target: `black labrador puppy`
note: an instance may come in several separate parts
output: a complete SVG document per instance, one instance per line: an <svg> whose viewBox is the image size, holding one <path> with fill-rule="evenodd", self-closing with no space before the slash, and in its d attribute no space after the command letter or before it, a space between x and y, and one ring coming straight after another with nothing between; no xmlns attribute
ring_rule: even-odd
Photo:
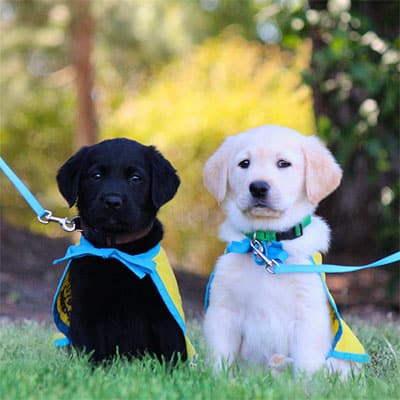
<svg viewBox="0 0 400 400"><path fill-rule="evenodd" d="M105 141L89 147L84 147L68 160L59 170L57 180L60 191L71 207L77 202L83 236L96 247L113 247L130 254L144 253L155 246L163 238L163 226L156 217L159 208L174 196L180 183L174 167L152 146L146 146L134 141L120 138ZM96 362L109 359L117 353L129 357L140 357L147 354L166 360L188 358L184 335L164 303L150 278L139 279L117 260L88 256L73 260L70 269L70 278L72 307L70 317L70 340L75 348L92 353L92 360Z"/></svg>

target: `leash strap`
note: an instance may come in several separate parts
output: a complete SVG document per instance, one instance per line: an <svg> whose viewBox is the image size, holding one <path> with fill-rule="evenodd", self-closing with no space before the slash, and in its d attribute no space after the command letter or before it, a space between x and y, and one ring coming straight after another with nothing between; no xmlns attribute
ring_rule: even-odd
<svg viewBox="0 0 400 400"><path fill-rule="evenodd" d="M351 272L369 268L375 268L395 263L400 261L400 251L399 251L376 261L375 262L360 266L354 266L340 265L330 264L310 265L282 264L274 265L273 270L273 274L300 273L338 273Z"/></svg>
<svg viewBox="0 0 400 400"><path fill-rule="evenodd" d="M0 168L6 176L25 200L39 218L45 217L48 213L35 197L33 195L26 186L21 180L11 169L5 162L1 156L0 158Z"/></svg>
<svg viewBox="0 0 400 400"><path fill-rule="evenodd" d="M3 159L4 158L0 157L0 168L6 176L25 200L37 216L39 222L43 224L48 224L50 221L58 223L64 231L68 232L72 232L76 229L75 220L70 221L67 217L62 218L54 216L51 211L44 209L44 208L21 180L11 169Z"/></svg>
<svg viewBox="0 0 400 400"><path fill-rule="evenodd" d="M303 273L340 273L351 272L369 268L375 268L395 263L400 261L400 250L394 253L369 264L358 266L327 264L283 264L288 256L283 248L281 243L273 241L271 242L259 241L255 239L244 238L241 242L230 242L226 249L226 253L232 252L242 254L250 253L257 264L265 267L268 272L272 274Z"/></svg>

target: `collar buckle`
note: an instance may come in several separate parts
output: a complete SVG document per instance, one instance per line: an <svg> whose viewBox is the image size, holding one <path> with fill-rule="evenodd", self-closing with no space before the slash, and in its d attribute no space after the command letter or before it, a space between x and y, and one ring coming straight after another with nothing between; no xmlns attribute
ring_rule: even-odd
<svg viewBox="0 0 400 400"><path fill-rule="evenodd" d="M303 224L299 223L301 224L296 225L293 229L294 234L295 238L300 237L303 235Z"/></svg>

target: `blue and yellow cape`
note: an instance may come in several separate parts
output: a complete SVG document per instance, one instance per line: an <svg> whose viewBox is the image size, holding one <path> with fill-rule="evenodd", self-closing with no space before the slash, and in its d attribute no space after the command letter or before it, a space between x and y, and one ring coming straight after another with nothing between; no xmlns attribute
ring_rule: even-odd
<svg viewBox="0 0 400 400"><path fill-rule="evenodd" d="M147 252L135 255L131 255L114 248L96 248L86 239L82 236L79 245L71 246L67 249L66 255L62 258L54 261L54 265L64 261L68 262L55 294L52 308L53 318L56 325L59 330L65 337L56 341L56 346L62 346L70 343L69 335L70 321L70 317L72 306L71 298L70 267L73 259L89 256L95 256L103 258L113 258L118 260L140 279L147 275L149 275L158 291L167 308L183 332L186 342L186 347L189 361L195 356L195 351L186 333L185 318L180 294L176 279L167 257L162 247L158 244Z"/></svg>

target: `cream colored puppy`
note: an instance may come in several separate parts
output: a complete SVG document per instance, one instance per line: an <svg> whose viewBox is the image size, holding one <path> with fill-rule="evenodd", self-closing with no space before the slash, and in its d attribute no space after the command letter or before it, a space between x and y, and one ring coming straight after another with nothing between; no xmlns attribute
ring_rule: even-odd
<svg viewBox="0 0 400 400"><path fill-rule="evenodd" d="M203 176L206 187L224 207L227 218L220 228L220 238L227 242L244 240L246 233L264 230L283 232L291 229L308 215L312 215L311 224L304 229L302 236L294 239L281 241L283 248L288 254L287 264L310 264L310 256L317 252L326 252L329 246L330 230L326 223L313 214L319 202L338 187L343 173L329 151L315 136L307 137L288 128L266 125L228 138L206 163ZM253 362L278 369L292 362L295 370L302 370L310 374L327 364L326 358L332 342L330 311L319 274L302 273L273 275L254 262L251 254L228 253L218 259L209 296L209 303L204 322L205 337L218 371L224 363L230 364L234 359ZM329 367L345 376L350 371L348 362L329 358Z"/></svg>

